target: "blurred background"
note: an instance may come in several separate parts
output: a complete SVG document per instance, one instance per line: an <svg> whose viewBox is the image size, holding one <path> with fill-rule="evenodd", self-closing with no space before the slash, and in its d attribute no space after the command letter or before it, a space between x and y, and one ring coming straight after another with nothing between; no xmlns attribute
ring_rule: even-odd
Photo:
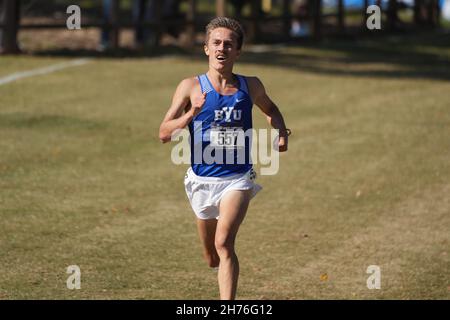
<svg viewBox="0 0 450 320"><path fill-rule="evenodd" d="M450 2L445 0L272 0L165 0L104 0L90 1L52 0L2 0L0 10L1 14L0 27L0 51L7 53L62 49L101 51L122 48L134 50L150 49L170 45L187 48L202 42L204 27L212 17L223 15L235 17L245 25L249 43L273 43L302 41L306 39L319 40L324 37L360 37L368 34L407 33L433 30L438 31L447 30L450 26ZM81 7L81 30L73 33L66 33L67 7L73 3ZM381 22L382 30L368 30L366 26L367 15L366 8L374 4L378 5L382 12Z"/></svg>

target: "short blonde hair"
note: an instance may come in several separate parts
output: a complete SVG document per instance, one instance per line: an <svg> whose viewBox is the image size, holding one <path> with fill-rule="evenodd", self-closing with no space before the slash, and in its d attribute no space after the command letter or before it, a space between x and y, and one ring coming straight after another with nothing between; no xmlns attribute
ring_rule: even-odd
<svg viewBox="0 0 450 320"><path fill-rule="evenodd" d="M238 49L241 49L244 39L244 31L242 25L236 20L231 18L223 17L217 17L212 20L209 23L206 27L206 39L205 43L207 44L208 43L210 34L214 29L219 28L226 28L236 33L237 37L238 45Z"/></svg>

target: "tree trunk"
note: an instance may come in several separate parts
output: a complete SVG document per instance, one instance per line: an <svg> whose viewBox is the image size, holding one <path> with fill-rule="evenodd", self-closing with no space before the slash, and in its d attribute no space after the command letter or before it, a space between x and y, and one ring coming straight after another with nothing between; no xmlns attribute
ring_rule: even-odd
<svg viewBox="0 0 450 320"><path fill-rule="evenodd" d="M20 16L20 0L2 0L0 3L0 24L4 25L2 29L0 29L0 53L9 54L19 53L20 51L17 41L17 36L19 28Z"/></svg>
<svg viewBox="0 0 450 320"><path fill-rule="evenodd" d="M396 0L389 0L388 5L387 20L388 30L392 31L396 29L396 25L398 20L397 13L397 8L398 8Z"/></svg>
<svg viewBox="0 0 450 320"><path fill-rule="evenodd" d="M251 19L249 31L249 40L252 41L258 41L259 38L260 40L260 29L259 27L260 23L261 5L261 0L251 0Z"/></svg>
<svg viewBox="0 0 450 320"><path fill-rule="evenodd" d="M414 22L416 26L421 26L423 25L425 20L424 17L424 0L415 0L414 5Z"/></svg>
<svg viewBox="0 0 450 320"><path fill-rule="evenodd" d="M345 19L344 14L345 14L344 9L343 0L338 0L338 16L337 16L339 32L344 32L345 26L344 17Z"/></svg>
<svg viewBox="0 0 450 320"><path fill-rule="evenodd" d="M312 35L314 39L318 40L321 38L322 34L322 4L322 0L310 0L308 6L310 13L309 12L312 29Z"/></svg>
<svg viewBox="0 0 450 320"><path fill-rule="evenodd" d="M111 24L111 31L109 35L110 39L109 38L109 42L112 48L117 49L119 46L119 29L118 25L119 13L119 0L111 0L110 13L109 15L110 19L109 23Z"/></svg>
<svg viewBox="0 0 450 320"><path fill-rule="evenodd" d="M196 0L188 0L187 20L188 24L187 29L187 47L193 47L195 44L195 28L196 8Z"/></svg>
<svg viewBox="0 0 450 320"><path fill-rule="evenodd" d="M285 38L289 39L290 35L291 23L290 15L291 17L290 10L290 0L283 0L283 33Z"/></svg>
<svg viewBox="0 0 450 320"><path fill-rule="evenodd" d="M216 16L220 17L221 16L226 16L227 12L226 7L226 0L216 0Z"/></svg>
<svg viewBox="0 0 450 320"><path fill-rule="evenodd" d="M431 28L435 28L438 26L439 22L439 4L438 0L430 0L428 4L428 24Z"/></svg>

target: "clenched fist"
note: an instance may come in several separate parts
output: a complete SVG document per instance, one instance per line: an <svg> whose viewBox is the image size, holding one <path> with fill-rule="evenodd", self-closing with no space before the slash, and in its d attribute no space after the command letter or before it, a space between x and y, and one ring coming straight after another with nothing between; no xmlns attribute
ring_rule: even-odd
<svg viewBox="0 0 450 320"><path fill-rule="evenodd" d="M278 151L281 152L286 152L288 148L288 140L287 136L280 136L278 142Z"/></svg>
<svg viewBox="0 0 450 320"><path fill-rule="evenodd" d="M190 97L191 103L191 109L194 117L195 116L201 111L201 110L206 100L206 93L203 93L199 95L197 94L194 95Z"/></svg>

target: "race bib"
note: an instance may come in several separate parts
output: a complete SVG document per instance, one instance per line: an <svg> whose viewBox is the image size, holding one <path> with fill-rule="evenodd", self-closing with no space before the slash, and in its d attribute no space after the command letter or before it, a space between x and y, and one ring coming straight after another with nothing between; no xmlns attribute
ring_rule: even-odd
<svg viewBox="0 0 450 320"><path fill-rule="evenodd" d="M239 127L217 127L211 129L210 134L210 146L217 148L228 148L232 149L237 148L245 148L245 135L243 129Z"/></svg>

